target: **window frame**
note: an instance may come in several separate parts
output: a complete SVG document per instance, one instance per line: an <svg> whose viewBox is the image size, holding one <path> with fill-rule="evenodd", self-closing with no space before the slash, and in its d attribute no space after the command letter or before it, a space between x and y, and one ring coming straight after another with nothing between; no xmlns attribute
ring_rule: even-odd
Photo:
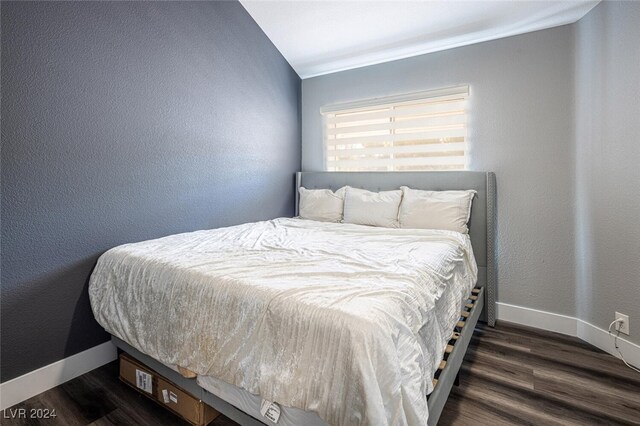
<svg viewBox="0 0 640 426"><path fill-rule="evenodd" d="M331 115L340 114L358 113L360 111L370 111L370 113L375 114L374 108L378 107L382 110L387 109L393 110L404 105L410 105L422 101L427 105L430 101L434 103L450 100L460 100L464 106L464 111L461 123L455 123L462 126L463 142L455 142L459 148L461 143L464 151L462 169L458 168L453 169L444 167L440 170L468 170L469 162L469 142L467 133L469 85L462 85L437 89L390 96L372 98L349 102L330 105L320 108L322 127L323 153L323 167L325 171L335 171L330 169L328 157L329 127L328 119ZM390 131L389 135L396 135L397 126L393 124L397 118L395 112L389 111L389 126L385 130L385 126L379 126L381 131ZM402 166L390 163L387 171L398 171L396 167L401 167L401 170L411 171L412 165ZM396 147L395 143L402 141L391 140L391 148ZM389 152L389 159L393 159L397 153ZM418 167L433 167L438 171L437 164L432 166L427 165ZM385 123L364 124L361 126L386 124ZM417 154L407 150L407 154ZM382 114L380 119L387 118ZM381 134L371 136L385 136ZM357 171L357 166L354 170L348 171ZM371 132L376 130L368 130ZM432 152L440 152L436 150Z"/></svg>

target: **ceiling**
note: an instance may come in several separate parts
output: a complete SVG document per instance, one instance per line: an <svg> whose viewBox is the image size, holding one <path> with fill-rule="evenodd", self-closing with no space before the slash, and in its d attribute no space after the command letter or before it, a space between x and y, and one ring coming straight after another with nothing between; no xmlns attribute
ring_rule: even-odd
<svg viewBox="0 0 640 426"><path fill-rule="evenodd" d="M240 0L245 8L300 76L305 78L394 60L572 23L579 20L600 1L489 1L485 0L465 1L411 1L399 0L393 1L279 0Z"/></svg>

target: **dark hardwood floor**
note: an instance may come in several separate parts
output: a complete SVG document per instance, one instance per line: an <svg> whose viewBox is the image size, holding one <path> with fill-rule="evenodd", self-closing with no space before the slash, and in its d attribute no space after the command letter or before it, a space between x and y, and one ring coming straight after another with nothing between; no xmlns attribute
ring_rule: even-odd
<svg viewBox="0 0 640 426"><path fill-rule="evenodd" d="M502 323L495 328L479 327L475 332L461 371L461 382L459 387L454 387L440 420L439 425L498 425L507 424L530 425L640 425L640 375L623 365L620 360L576 338L525 327Z"/></svg>
<svg viewBox="0 0 640 426"><path fill-rule="evenodd" d="M640 375L625 367L619 360L577 339L553 333L503 323L494 328L479 326L474 336L461 371L461 384L453 390L439 424L444 425L609 425L640 424ZM12 408L56 409L56 419L0 419L2 425L189 425L118 381L118 365L114 362L28 400ZM212 424L218 426L236 424L220 415Z"/></svg>

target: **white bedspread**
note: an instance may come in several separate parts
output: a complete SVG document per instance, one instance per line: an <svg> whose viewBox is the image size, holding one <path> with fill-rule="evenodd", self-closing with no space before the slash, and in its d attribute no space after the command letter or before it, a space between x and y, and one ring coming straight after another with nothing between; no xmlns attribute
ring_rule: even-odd
<svg viewBox="0 0 640 426"><path fill-rule="evenodd" d="M468 236L449 231L391 229L293 219L278 219L226 228L192 232L139 243L122 245L108 251L100 258L90 280L89 296L96 319L107 331L163 363L183 366L201 375L209 375L284 405L313 411L330 424L425 425L428 415L425 395L431 391L431 381L463 302L476 281L477 270ZM457 297L449 310L433 309L446 286L457 286Z"/></svg>

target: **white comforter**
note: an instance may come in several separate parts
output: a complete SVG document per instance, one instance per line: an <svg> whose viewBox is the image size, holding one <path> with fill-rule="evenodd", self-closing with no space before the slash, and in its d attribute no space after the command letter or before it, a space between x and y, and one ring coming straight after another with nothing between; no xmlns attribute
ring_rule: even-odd
<svg viewBox="0 0 640 426"><path fill-rule="evenodd" d="M89 296L96 319L107 331L161 362L185 367L201 375L210 375L286 406L313 411L330 424L425 425L428 415L425 395L431 391L431 381L460 310L460 304L476 282L477 270L468 236L448 231L390 229L292 219L275 220L176 235L112 248L100 258L90 280ZM434 307L446 286L459 286L458 306L452 306L446 318L437 318Z"/></svg>

